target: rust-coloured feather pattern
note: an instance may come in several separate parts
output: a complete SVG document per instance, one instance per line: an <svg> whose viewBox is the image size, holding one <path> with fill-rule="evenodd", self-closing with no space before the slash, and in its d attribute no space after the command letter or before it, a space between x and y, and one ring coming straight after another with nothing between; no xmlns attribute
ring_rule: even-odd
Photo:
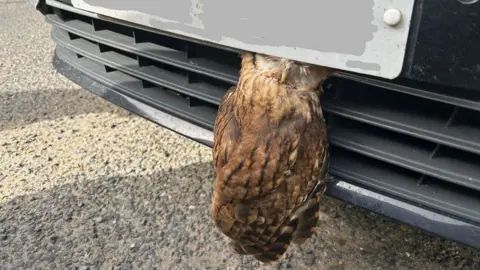
<svg viewBox="0 0 480 270"><path fill-rule="evenodd" d="M325 192L328 172L329 158L326 129L317 91L322 83L330 74L327 68L306 65L289 60L251 53L243 53L239 82L236 86L229 89L222 99L215 124L213 153L216 176L212 206L212 217L215 224L230 240L230 246L237 254L250 255L263 262L268 263L281 259L291 243L301 244L313 234L318 220L320 208L320 196Z"/></svg>

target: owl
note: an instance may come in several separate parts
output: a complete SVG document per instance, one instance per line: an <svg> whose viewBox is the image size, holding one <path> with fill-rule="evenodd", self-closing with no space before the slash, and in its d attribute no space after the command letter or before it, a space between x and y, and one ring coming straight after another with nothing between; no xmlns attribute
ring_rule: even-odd
<svg viewBox="0 0 480 270"><path fill-rule="evenodd" d="M300 245L314 233L320 213L320 196L326 191L329 157L326 127L319 99L321 92L321 84L331 73L330 69L266 55L246 52L241 54L241 68L238 84L230 88L222 98L215 123L214 132L213 159L216 176L214 187L211 214L214 224L228 238L230 248L237 254L250 255L264 263L272 263L281 259L291 243Z"/></svg>

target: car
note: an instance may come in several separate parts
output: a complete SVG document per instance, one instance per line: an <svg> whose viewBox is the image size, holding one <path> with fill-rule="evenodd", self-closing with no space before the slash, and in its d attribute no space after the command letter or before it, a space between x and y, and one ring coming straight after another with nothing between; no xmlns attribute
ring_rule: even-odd
<svg viewBox="0 0 480 270"><path fill-rule="evenodd" d="M237 82L240 64L239 51L248 50L331 67L338 71L325 82L321 101L328 127L331 156L330 170L332 178L328 188L327 195L387 216L400 222L475 248L480 248L480 50L480 2L468 0L397 0L353 1L348 8L334 1L297 5L287 2L271 6L252 1L227 2L210 6L208 1L178 0L166 5L149 1L51 0L28 0L52 26L52 39L57 44L52 62L57 72L86 89L112 103L202 144L212 147L214 122L219 104L224 93ZM261 22L269 14L268 24Z"/></svg>

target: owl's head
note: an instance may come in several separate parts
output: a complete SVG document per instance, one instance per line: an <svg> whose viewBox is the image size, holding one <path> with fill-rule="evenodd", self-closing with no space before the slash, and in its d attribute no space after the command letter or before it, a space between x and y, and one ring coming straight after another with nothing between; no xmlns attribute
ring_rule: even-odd
<svg viewBox="0 0 480 270"><path fill-rule="evenodd" d="M242 54L242 61L244 65L249 62L254 68L258 75L264 76L276 79L280 84L284 84L299 88L303 88L316 89L330 74L330 69L323 67L300 62L278 57L255 53L246 52Z"/></svg>

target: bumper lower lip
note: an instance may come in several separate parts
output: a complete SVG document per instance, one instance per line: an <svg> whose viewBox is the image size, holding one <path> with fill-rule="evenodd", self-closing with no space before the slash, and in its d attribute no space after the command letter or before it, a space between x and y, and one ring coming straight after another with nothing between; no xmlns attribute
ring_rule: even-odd
<svg viewBox="0 0 480 270"><path fill-rule="evenodd" d="M338 178L334 178L330 183L327 195L340 199L394 219L400 220L408 225L426 230L431 233L480 249L480 226L462 221L415 205L410 204L392 197L385 196L374 191L361 187ZM61 54L56 51L53 61L53 65L58 72L80 86L112 103L144 118L200 143L212 147L213 135L211 131L195 125L181 119L165 113L158 109L134 99L100 83L91 74L87 75L85 70L74 62L70 62L67 58L62 58Z"/></svg>

